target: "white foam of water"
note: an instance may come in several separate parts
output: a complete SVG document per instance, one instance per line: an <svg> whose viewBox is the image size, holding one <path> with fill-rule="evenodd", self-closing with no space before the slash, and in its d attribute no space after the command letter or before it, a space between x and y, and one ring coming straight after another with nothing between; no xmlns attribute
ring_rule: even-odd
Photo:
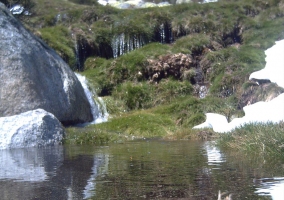
<svg viewBox="0 0 284 200"><path fill-rule="evenodd" d="M225 132L229 132L245 124L252 123L265 123L269 122L278 123L281 121L284 121L284 93L268 102L258 102L254 104L244 107L245 116L241 118L236 118L229 123L228 122L225 116L219 114L213 113L207 113L206 116L207 118L205 122L192 128L213 128L214 131L222 133ZM278 42L272 47L265 51L266 55L266 67L262 70L252 73L250 77L257 80L268 79L277 84L281 87L284 87L284 40Z"/></svg>
<svg viewBox="0 0 284 200"><path fill-rule="evenodd" d="M109 115L106 109L105 103L103 102L102 98L98 97L97 96L98 101L97 102L93 100L95 99L92 97L97 95L95 94L93 94L89 89L85 76L83 76L77 73L75 73L82 86L84 90L84 92L89 102L91 107L91 111L94 119L95 120L90 123L87 124L95 124L105 122L109 119L108 118Z"/></svg>

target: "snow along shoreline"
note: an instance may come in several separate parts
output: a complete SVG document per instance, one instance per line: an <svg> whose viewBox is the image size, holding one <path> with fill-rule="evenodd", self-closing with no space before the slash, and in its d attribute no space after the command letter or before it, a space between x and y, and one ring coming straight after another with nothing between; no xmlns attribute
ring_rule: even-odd
<svg viewBox="0 0 284 200"><path fill-rule="evenodd" d="M270 102L265 102L261 101L251 105L245 106L243 109L245 113L245 116L241 118L234 118L229 124L225 116L219 114L213 113L207 113L205 122L199 125L193 127L194 129L207 128L213 128L214 131L220 133L229 132L237 128L246 124L253 123L269 123L267 122L278 123L284 120L284 93L269 101ZM249 79L255 79L257 80L268 79L279 86L284 88L284 40L274 42L277 43L270 48L265 51L266 57L266 64L265 68L259 71L255 72L250 75Z"/></svg>

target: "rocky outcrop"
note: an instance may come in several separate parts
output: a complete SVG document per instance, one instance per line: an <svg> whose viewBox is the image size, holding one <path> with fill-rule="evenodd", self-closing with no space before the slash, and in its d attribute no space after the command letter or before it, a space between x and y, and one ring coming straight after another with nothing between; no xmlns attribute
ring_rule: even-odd
<svg viewBox="0 0 284 200"><path fill-rule="evenodd" d="M145 71L146 75L151 82L159 82L162 78L173 77L176 79L181 80L188 80L194 83L198 82L202 82L203 78L202 72L195 68L193 62L191 55L179 53L175 54L163 56L156 60L152 59L147 60L148 64Z"/></svg>
<svg viewBox="0 0 284 200"><path fill-rule="evenodd" d="M245 106L253 104L257 102L262 101L266 102L270 101L279 95L283 93L284 93L284 88L282 88L278 86L274 83L261 83L261 80L258 80L258 82L252 81L247 81L249 82L245 83L245 87L242 92L241 96L239 100L238 107L241 109Z"/></svg>
<svg viewBox="0 0 284 200"><path fill-rule="evenodd" d="M56 52L39 39L26 30L22 25L5 7L1 2L0 4L0 117L16 115L33 109L41 108L53 114L65 125L92 121L93 119L91 112L90 105L85 95L82 87L76 76L69 67L59 56Z"/></svg>
<svg viewBox="0 0 284 200"><path fill-rule="evenodd" d="M7 117L0 117L0 149L14 148L33 147L52 145L60 144L64 134L64 129L61 124L55 116L41 109L30 111L18 115Z"/></svg>

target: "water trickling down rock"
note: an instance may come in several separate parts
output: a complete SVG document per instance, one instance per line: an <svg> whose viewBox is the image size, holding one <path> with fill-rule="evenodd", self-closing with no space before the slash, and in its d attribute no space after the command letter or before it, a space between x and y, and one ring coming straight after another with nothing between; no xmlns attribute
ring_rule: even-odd
<svg viewBox="0 0 284 200"><path fill-rule="evenodd" d="M106 109L105 103L104 102L101 97L98 97L95 92L91 92L88 86L87 80L86 80L85 76L83 76L77 73L75 73L83 88L86 96L91 106L91 110L94 120L89 124L95 124L105 122L107 121L109 115ZM93 98L94 96L96 100L94 102L94 98Z"/></svg>
<svg viewBox="0 0 284 200"><path fill-rule="evenodd" d="M129 52L142 47L143 46L147 43L149 43L140 35L136 35L132 36L122 33L122 34L115 36L112 40L113 57L115 58Z"/></svg>

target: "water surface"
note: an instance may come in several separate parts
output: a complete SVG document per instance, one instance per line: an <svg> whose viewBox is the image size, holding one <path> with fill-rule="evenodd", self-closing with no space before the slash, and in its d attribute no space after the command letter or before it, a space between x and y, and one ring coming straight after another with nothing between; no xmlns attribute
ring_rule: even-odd
<svg viewBox="0 0 284 200"><path fill-rule="evenodd" d="M177 141L173 142L153 140L144 140L119 144L112 144L108 146L62 146L43 148L38 149L34 148L7 150L0 151L0 187L1 199L69 199L189 199L217 199L218 191L226 192L227 195L232 194L233 199L284 199L284 170L282 165L278 163L267 162L260 157L255 159L236 156L228 153L223 153L218 149L207 142Z"/></svg>

